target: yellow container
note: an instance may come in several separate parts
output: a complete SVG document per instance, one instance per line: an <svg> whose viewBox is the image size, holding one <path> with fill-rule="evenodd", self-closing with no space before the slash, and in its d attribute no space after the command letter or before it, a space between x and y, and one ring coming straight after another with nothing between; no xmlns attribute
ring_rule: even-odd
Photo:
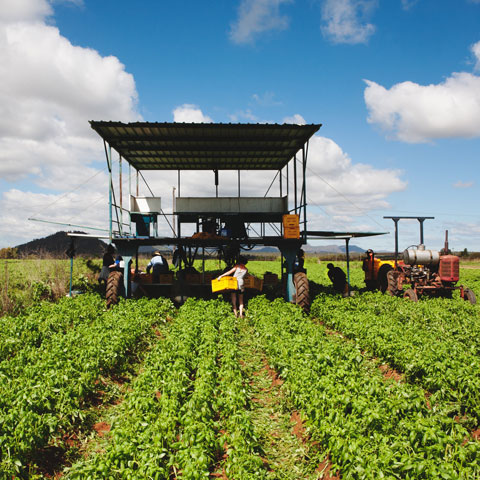
<svg viewBox="0 0 480 480"><path fill-rule="evenodd" d="M299 228L299 215L295 214L289 214L287 215L283 215L282 219L284 228L290 227L294 227Z"/></svg>
<svg viewBox="0 0 480 480"><path fill-rule="evenodd" d="M299 226L295 226L297 227L285 227L284 229L283 238L288 239L299 239L300 237L300 231Z"/></svg>
<svg viewBox="0 0 480 480"><path fill-rule="evenodd" d="M233 277L229 276L225 276L220 279L214 279L211 281L212 291L214 293L220 293L226 291L230 291L238 289L237 279Z"/></svg>

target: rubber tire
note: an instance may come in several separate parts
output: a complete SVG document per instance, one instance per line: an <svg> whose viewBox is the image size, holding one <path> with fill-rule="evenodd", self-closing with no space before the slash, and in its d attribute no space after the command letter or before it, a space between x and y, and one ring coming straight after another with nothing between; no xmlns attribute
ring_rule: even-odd
<svg viewBox="0 0 480 480"><path fill-rule="evenodd" d="M392 270L388 271L387 274L387 286L388 284L387 290L386 290L388 294L392 296L396 296L399 294L398 283L398 273L400 273L392 269Z"/></svg>
<svg viewBox="0 0 480 480"><path fill-rule="evenodd" d="M465 288L464 291L464 297L463 297L465 301L469 301L472 305L476 304L476 297L474 293L471 289L467 288Z"/></svg>
<svg viewBox="0 0 480 480"><path fill-rule="evenodd" d="M408 299L414 302L418 302L418 297L416 292L412 289L407 289L404 293L404 298Z"/></svg>
<svg viewBox="0 0 480 480"><path fill-rule="evenodd" d="M388 277L388 272L393 270L393 266L386 264L381 266L378 272L377 277L377 286L378 290L384 293L386 292L389 286Z"/></svg>
<svg viewBox="0 0 480 480"><path fill-rule="evenodd" d="M301 307L305 312L305 313L309 313L310 309L310 300L309 283L306 274L302 272L299 272L294 275L295 297L295 303Z"/></svg>
<svg viewBox="0 0 480 480"><path fill-rule="evenodd" d="M107 281L106 290L106 307L109 308L114 305L118 303L123 290L123 274L118 271L114 271L109 274Z"/></svg>

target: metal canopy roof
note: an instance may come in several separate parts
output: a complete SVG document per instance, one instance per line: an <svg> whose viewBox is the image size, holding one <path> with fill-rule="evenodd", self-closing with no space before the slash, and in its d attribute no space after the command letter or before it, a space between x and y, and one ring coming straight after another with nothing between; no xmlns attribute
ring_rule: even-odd
<svg viewBox="0 0 480 480"><path fill-rule="evenodd" d="M283 124L227 124L205 123L152 123L146 122L128 123L104 121L90 121L91 127L114 149L129 163L138 170L249 170L278 170L286 165L305 144L312 135L320 129L320 124L303 125Z"/></svg>

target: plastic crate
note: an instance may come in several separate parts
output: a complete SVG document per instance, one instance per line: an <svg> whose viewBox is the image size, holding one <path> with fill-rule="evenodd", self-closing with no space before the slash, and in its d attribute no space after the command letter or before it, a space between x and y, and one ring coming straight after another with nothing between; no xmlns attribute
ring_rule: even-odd
<svg viewBox="0 0 480 480"><path fill-rule="evenodd" d="M261 291L263 287L263 280L256 277L252 275L247 274L244 278L244 287L246 288L253 289Z"/></svg>
<svg viewBox="0 0 480 480"><path fill-rule="evenodd" d="M299 215L295 214L290 214L286 215L283 215L282 219L284 228L292 227L299 228Z"/></svg>
<svg viewBox="0 0 480 480"><path fill-rule="evenodd" d="M299 226L295 226L297 227L284 227L284 229L283 238L288 239L299 239L300 237L300 231Z"/></svg>
<svg viewBox="0 0 480 480"><path fill-rule="evenodd" d="M238 290L238 283L236 278L230 276L226 276L219 279L215 279L211 280L212 292L215 293L220 293L226 291Z"/></svg>

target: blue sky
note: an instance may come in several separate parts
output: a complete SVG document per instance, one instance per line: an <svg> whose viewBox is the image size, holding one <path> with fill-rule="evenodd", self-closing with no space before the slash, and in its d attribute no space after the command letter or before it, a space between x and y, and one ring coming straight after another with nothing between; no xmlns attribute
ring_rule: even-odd
<svg viewBox="0 0 480 480"><path fill-rule="evenodd" d="M164 1L84 0L5 0L0 9L0 247L13 245L57 231L59 226L27 221L28 217L105 227L107 183L102 143L88 125L88 120L110 120L323 123L323 127L311 143L309 163L310 228L315 229L394 231L390 222L382 219L384 215L429 215L437 218L424 224L427 246L440 249L445 229L449 229L451 247L480 251L479 173L480 121L480 0L296 0ZM164 207L168 212L174 178L153 176L154 192L165 198ZM400 248L418 242L418 230L416 222L401 224ZM388 249L393 247L393 234L376 239L354 242L365 248ZM198 181L186 179L193 195L199 193ZM228 194L231 185L227 180L224 194ZM251 179L252 194L257 181Z"/></svg>

